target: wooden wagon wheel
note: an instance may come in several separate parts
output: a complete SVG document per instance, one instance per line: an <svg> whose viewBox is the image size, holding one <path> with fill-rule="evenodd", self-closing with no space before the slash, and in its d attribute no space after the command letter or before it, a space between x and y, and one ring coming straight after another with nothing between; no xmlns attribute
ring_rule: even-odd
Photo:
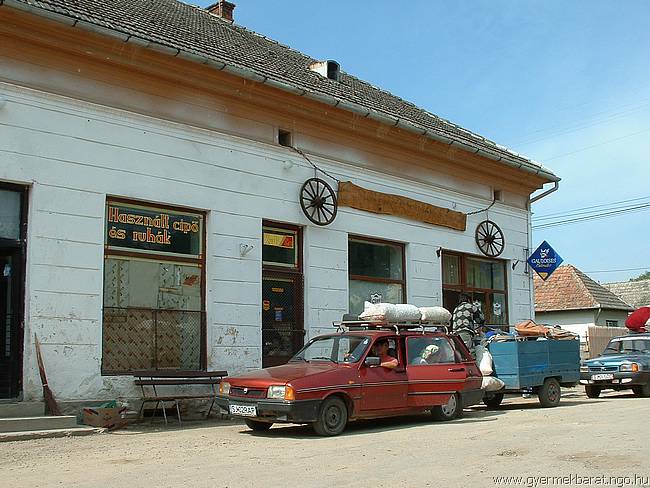
<svg viewBox="0 0 650 488"><path fill-rule="evenodd" d="M502 253L505 247L505 239L503 233L496 223L486 219L477 226L475 234L475 239L478 246L482 253L490 257L497 257Z"/></svg>
<svg viewBox="0 0 650 488"><path fill-rule="evenodd" d="M324 226L333 222L337 214L337 200L335 192L329 184L318 178L309 178L302 186L300 193L300 202L303 212L310 221L317 225Z"/></svg>

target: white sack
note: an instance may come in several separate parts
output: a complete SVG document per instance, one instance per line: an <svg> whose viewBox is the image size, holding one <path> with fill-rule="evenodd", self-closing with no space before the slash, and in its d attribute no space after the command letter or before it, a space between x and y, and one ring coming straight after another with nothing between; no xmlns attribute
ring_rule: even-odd
<svg viewBox="0 0 650 488"><path fill-rule="evenodd" d="M494 371L493 366L493 359L488 349L482 346L477 346L475 349L476 361L482 374L485 376L489 376L493 374Z"/></svg>
<svg viewBox="0 0 650 488"><path fill-rule="evenodd" d="M448 310L443 307L437 306L433 307L419 307L422 316L421 320L437 324L447 324L450 322L452 314Z"/></svg>
<svg viewBox="0 0 650 488"><path fill-rule="evenodd" d="M396 304L384 303L372 304L368 302L364 302L364 312L359 315L359 318L363 320L371 320L391 322L397 322L416 321L420 320L421 314L418 308L413 305L407 304Z"/></svg>
<svg viewBox="0 0 650 488"><path fill-rule="evenodd" d="M501 380L495 377L489 376L483 376L481 388L486 391L490 392L499 390L505 387L505 383Z"/></svg>

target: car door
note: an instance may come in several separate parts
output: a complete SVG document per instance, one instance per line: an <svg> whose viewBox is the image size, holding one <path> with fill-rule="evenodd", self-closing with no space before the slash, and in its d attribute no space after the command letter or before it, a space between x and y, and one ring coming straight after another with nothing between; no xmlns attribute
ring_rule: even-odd
<svg viewBox="0 0 650 488"><path fill-rule="evenodd" d="M467 365L457 353L455 345L447 336L440 335L436 336L411 336L406 338L406 351L407 359L406 372L408 380L408 407L426 407L446 404L454 392L460 392L465 389L469 371ZM426 350L431 347L437 348L437 357L424 359Z"/></svg>
<svg viewBox="0 0 650 488"><path fill-rule="evenodd" d="M408 382L404 365L404 359L399 342L400 337L389 337L389 348L397 357L399 364L397 368L391 369L379 366L367 366L362 361L359 367L359 378L361 386L361 399L359 403L359 413L363 416L379 415L407 408ZM369 348L366 357L372 355L372 349Z"/></svg>

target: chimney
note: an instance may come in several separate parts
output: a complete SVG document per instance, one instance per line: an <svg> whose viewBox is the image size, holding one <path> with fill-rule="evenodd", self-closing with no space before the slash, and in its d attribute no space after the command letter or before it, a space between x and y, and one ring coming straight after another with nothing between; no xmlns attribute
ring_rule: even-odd
<svg viewBox="0 0 650 488"><path fill-rule="evenodd" d="M219 17L229 22L234 22L233 13L236 5L224 0L220 0L215 3L205 8L211 14Z"/></svg>
<svg viewBox="0 0 650 488"><path fill-rule="evenodd" d="M336 61L330 60L325 61L317 61L309 65L309 69L321 75L322 76L335 81L340 81L340 65Z"/></svg>

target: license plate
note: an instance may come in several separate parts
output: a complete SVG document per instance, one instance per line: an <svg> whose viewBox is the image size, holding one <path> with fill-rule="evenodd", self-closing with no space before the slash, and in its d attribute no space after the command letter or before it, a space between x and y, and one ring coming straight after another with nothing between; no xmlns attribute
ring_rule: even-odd
<svg viewBox="0 0 650 488"><path fill-rule="evenodd" d="M593 380L610 380L614 379L614 375L612 374L595 374L591 376L592 381Z"/></svg>
<svg viewBox="0 0 650 488"><path fill-rule="evenodd" d="M232 403L229 407L229 413L233 415L244 416L248 416L253 417L257 415L255 406L237 405L232 405Z"/></svg>

